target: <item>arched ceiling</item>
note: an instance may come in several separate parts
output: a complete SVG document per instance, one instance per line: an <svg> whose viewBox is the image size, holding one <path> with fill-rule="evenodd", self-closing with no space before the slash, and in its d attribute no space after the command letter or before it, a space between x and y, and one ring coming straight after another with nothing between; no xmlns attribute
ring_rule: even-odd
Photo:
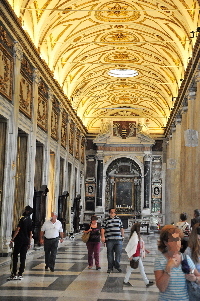
<svg viewBox="0 0 200 301"><path fill-rule="evenodd" d="M177 95L182 80L196 39L195 33L198 27L199 9L198 1L188 0L130 0L120 1L96 0L9 0L10 4L21 21L23 27L27 32L38 49L41 56L47 63L71 102L72 106L87 128L89 133L98 133L101 127L102 122L116 120L148 120L150 133L158 137L162 137L170 112L173 107L173 100ZM138 71L138 76L129 78L120 78L112 77L107 73L113 69L130 69Z"/></svg>

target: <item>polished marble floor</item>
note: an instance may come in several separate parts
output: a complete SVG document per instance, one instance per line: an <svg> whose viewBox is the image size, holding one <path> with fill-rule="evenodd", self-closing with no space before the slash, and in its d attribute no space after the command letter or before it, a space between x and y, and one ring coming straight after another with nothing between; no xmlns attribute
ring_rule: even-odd
<svg viewBox="0 0 200 301"><path fill-rule="evenodd" d="M67 238L63 243L59 245L55 268L55 272L45 271L44 256L43 248L30 251L27 255L26 268L23 280L17 280L7 281L7 278L10 274L10 262L9 258L0 258L0 300L7 301L23 301L27 300L42 301L48 300L49 301L109 301L113 300L120 301L124 300L141 301L156 301L158 297L158 290L155 284L147 289L141 277L138 269L131 275L130 282L134 287L123 287L123 282L126 269L128 263L127 256L124 249L128 240L128 233L126 233L121 260L121 267L123 272L119 273L115 269L112 274L107 274L107 267L106 248L102 244L100 255L101 270L96 271L95 267L89 271L87 261L87 251L86 246L81 240L81 234L77 234L74 241ZM150 280L154 280L153 266L155 254L157 253L157 240L158 236L154 232L149 235L142 235L147 248L151 252L143 261L146 273Z"/></svg>

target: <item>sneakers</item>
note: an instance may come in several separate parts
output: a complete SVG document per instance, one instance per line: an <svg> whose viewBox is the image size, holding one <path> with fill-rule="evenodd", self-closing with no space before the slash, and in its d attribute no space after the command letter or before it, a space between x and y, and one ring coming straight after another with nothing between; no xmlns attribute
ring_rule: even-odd
<svg viewBox="0 0 200 301"><path fill-rule="evenodd" d="M7 279L7 281L14 280L22 280L23 278L23 276L21 275L10 275Z"/></svg>
<svg viewBox="0 0 200 301"><path fill-rule="evenodd" d="M109 269L108 268L107 273L111 273L112 271L113 270Z"/></svg>
<svg viewBox="0 0 200 301"><path fill-rule="evenodd" d="M18 277L16 276L11 274L7 279L7 281L14 280L14 277Z"/></svg>
<svg viewBox="0 0 200 301"><path fill-rule="evenodd" d="M88 269L92 269L92 266L88 266Z"/></svg>
<svg viewBox="0 0 200 301"><path fill-rule="evenodd" d="M45 271L48 271L48 266L46 265L45 267Z"/></svg>
<svg viewBox="0 0 200 301"><path fill-rule="evenodd" d="M122 273L122 269L120 268L116 268L116 270L120 273Z"/></svg>
<svg viewBox="0 0 200 301"><path fill-rule="evenodd" d="M155 283L153 281L149 281L148 285L147 283L146 286L147 288L153 285Z"/></svg>
<svg viewBox="0 0 200 301"><path fill-rule="evenodd" d="M124 287L125 286L132 287L132 284L129 282L125 283L127 282L123 282Z"/></svg>

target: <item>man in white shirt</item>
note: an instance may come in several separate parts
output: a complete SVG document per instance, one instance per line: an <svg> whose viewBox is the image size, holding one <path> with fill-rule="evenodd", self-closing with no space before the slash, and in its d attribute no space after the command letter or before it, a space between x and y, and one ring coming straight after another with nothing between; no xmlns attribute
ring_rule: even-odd
<svg viewBox="0 0 200 301"><path fill-rule="evenodd" d="M61 222L57 219L57 213L52 211L51 215L51 219L45 222L42 227L41 229L40 236L40 245L44 244L45 258L45 270L49 270L47 269L50 268L51 272L54 272L55 261L57 253L58 244L59 240L59 234L61 238L60 241L62 244L63 240L63 230Z"/></svg>

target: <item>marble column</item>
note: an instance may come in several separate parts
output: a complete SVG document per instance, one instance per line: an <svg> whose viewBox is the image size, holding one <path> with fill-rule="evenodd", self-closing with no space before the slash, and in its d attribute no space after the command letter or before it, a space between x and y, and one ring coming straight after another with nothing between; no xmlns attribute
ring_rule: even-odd
<svg viewBox="0 0 200 301"><path fill-rule="evenodd" d="M96 206L99 207L97 206L102 206L102 195L103 173L103 157L101 156L97 156L97 173L96 180L97 178L96 183Z"/></svg>
<svg viewBox="0 0 200 301"><path fill-rule="evenodd" d="M38 100L38 86L40 82L40 74L38 70L39 69L35 69L33 75L33 96L32 121L32 125L30 133L28 137L28 150L27 166L28 182L31 185L27 185L25 200L27 204L28 205L32 206L33 205L34 187L35 167L36 146L36 141L37 121Z"/></svg>
<svg viewBox="0 0 200 301"><path fill-rule="evenodd" d="M151 192L151 157L148 155L147 154L144 158L144 206L142 207L146 208L150 208Z"/></svg>
<svg viewBox="0 0 200 301"><path fill-rule="evenodd" d="M56 151L55 156L55 170L54 193L54 199L53 210L58 211L58 202L59 192L60 186L59 188L60 182L60 157L61 139L61 135L62 117L62 111L63 111L61 103L59 103L58 112L58 138Z"/></svg>
<svg viewBox="0 0 200 301"><path fill-rule="evenodd" d="M49 88L48 95L48 108L47 131L47 135L45 143L44 151L43 170L43 181L42 185L47 185L49 192L47 196L46 205L46 217L47 217L51 216L51 212L52 208L49 206L48 206L52 200L53 195L50 185L51 180L50 173L51 167L50 169L51 164L50 155L50 151L51 129L51 115L52 107L53 93Z"/></svg>
<svg viewBox="0 0 200 301"><path fill-rule="evenodd" d="M7 217L2 219L1 230L1 240L0 244L2 253L6 253L10 251L8 247L7 241L11 239L12 232L13 210L14 199L15 187L16 165L17 147L18 127L19 123L19 106L20 84L20 76L21 62L23 58L23 53L21 45L15 40L14 49L14 66L13 81L13 85L12 106L10 110L10 117L8 121L7 137L7 141L5 159L5 170L4 179L5 177L4 186L4 196L2 206L2 216Z"/></svg>

